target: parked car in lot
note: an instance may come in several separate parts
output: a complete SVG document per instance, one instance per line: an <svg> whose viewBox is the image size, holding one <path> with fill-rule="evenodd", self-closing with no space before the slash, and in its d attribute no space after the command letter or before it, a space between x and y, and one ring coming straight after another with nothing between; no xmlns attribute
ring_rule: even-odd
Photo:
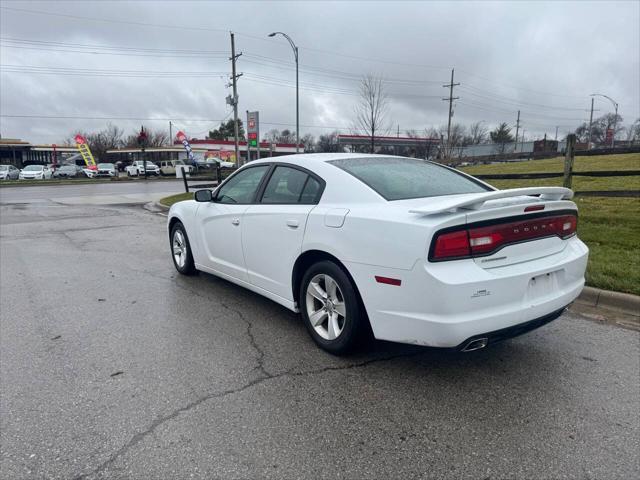
<svg viewBox="0 0 640 480"><path fill-rule="evenodd" d="M132 165L125 167L128 176L136 176L145 175L145 162L139 160L133 162ZM148 161L146 163L146 169L147 175L153 175L160 176L160 170L158 166L152 162Z"/></svg>
<svg viewBox="0 0 640 480"><path fill-rule="evenodd" d="M55 178L74 178L78 176L78 168L74 165L61 165L54 171L53 176Z"/></svg>
<svg viewBox="0 0 640 480"><path fill-rule="evenodd" d="M116 177L116 166L112 163L97 163L97 170L96 177Z"/></svg>
<svg viewBox="0 0 640 480"><path fill-rule="evenodd" d="M90 165L82 168L82 171L85 176L89 178L96 178L97 176L97 165Z"/></svg>
<svg viewBox="0 0 640 480"><path fill-rule="evenodd" d="M177 168L184 168L186 173L192 173L193 167L185 164L182 160L168 160L159 162L160 175L166 175L175 176Z"/></svg>
<svg viewBox="0 0 640 480"><path fill-rule="evenodd" d="M0 180L15 180L19 178L20 170L15 167L16 166L10 165L0 165Z"/></svg>
<svg viewBox="0 0 640 480"><path fill-rule="evenodd" d="M19 179L23 180L30 179L37 179L39 180L52 178L52 170L46 166L40 165L30 165L25 167L21 170L19 175Z"/></svg>
<svg viewBox="0 0 640 480"><path fill-rule="evenodd" d="M376 339L470 351L531 330L557 318L582 291L588 254L587 246L576 236L577 210L571 190L558 187L538 187L500 190L459 171L434 163L410 158L343 153L299 155L251 162L234 173L215 190L196 190L195 200L177 202L169 210L168 223L171 254L177 271L188 275L200 270L225 278L300 313L315 343L332 353L345 353L353 347L358 336L370 328Z"/></svg>

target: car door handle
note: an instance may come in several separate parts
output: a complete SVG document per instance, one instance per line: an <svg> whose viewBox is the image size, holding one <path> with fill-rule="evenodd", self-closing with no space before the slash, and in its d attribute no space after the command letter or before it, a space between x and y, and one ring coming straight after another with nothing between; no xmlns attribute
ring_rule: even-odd
<svg viewBox="0 0 640 480"><path fill-rule="evenodd" d="M240 220L236 218L234 218L231 223L235 226L238 226L240 224Z"/></svg>
<svg viewBox="0 0 640 480"><path fill-rule="evenodd" d="M290 228L294 229L298 228L299 224L300 223L296 220L293 220L291 219L286 221L286 225Z"/></svg>

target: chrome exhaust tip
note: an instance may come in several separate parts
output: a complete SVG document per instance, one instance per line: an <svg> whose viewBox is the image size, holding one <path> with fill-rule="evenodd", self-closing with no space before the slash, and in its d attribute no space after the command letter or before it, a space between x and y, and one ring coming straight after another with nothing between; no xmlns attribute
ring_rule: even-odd
<svg viewBox="0 0 640 480"><path fill-rule="evenodd" d="M488 338L478 338L480 339L475 339L470 341L462 350L462 352L469 352L481 349L487 346L488 342Z"/></svg>

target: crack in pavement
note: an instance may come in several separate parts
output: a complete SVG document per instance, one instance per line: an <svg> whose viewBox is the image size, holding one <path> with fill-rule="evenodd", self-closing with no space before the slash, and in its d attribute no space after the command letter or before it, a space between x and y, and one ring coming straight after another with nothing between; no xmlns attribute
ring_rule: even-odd
<svg viewBox="0 0 640 480"><path fill-rule="evenodd" d="M165 423L177 417L181 414L189 411L209 400L223 398L227 396L243 392L253 387L261 384L267 381L287 377L303 377L320 374L327 372L342 371L359 368L362 368L375 363L379 363L400 358L408 358L420 355L424 352L414 352L409 354L400 354L366 360L348 365L323 367L323 368L292 373L288 371L278 374L264 374L245 384L239 387L205 395L183 406L164 416L159 417L146 429L133 435L130 440L96 468L90 472L73 477L76 480L82 480L98 474L104 471L117 460L155 431L159 427Z"/></svg>

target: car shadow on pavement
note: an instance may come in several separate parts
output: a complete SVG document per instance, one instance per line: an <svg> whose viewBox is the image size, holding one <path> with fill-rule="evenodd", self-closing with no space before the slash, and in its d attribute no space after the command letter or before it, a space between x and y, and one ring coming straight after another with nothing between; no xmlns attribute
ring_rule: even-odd
<svg viewBox="0 0 640 480"><path fill-rule="evenodd" d="M525 366L535 361L540 370L553 370L556 366L549 353L550 347L538 339L554 328L554 323L526 335L491 345L483 349L467 353L454 350L397 343L366 338L353 353L345 356L334 356L317 347L309 335L299 315L270 300L216 276L201 272L196 277L188 278L182 277L177 280L187 283L200 295L204 295L231 307L247 324L253 340L265 358L265 366L276 372L288 371L301 372L310 366L321 364L337 368L396 360L427 368L432 372L439 370L448 374L482 374L485 368L493 374L505 370L502 366L507 360L511 369L519 365ZM212 326L212 336L216 327Z"/></svg>

